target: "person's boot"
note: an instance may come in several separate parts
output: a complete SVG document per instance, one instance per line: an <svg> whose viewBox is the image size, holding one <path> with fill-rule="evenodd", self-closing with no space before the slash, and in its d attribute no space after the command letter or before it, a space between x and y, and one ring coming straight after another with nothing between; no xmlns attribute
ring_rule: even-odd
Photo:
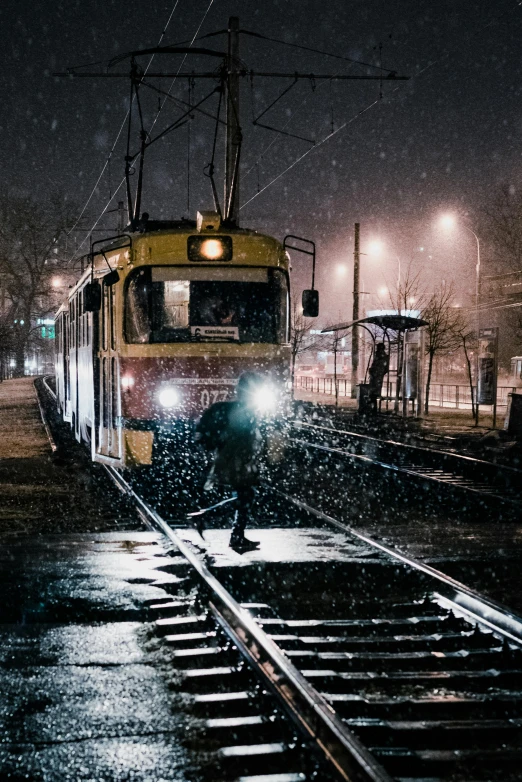
<svg viewBox="0 0 522 782"><path fill-rule="evenodd" d="M232 532L229 544L230 548L238 552L252 551L260 547L260 542L251 540L247 538L242 534Z"/></svg>

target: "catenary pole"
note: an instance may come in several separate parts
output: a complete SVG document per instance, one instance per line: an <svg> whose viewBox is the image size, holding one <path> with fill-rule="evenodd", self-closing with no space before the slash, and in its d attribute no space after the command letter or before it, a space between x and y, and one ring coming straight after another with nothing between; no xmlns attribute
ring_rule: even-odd
<svg viewBox="0 0 522 782"><path fill-rule="evenodd" d="M225 192L224 197L224 213L231 222L237 224L239 213L239 174L238 157L240 153L241 139L241 129L239 123L239 17L230 17L228 27L227 85L226 122Z"/></svg>
<svg viewBox="0 0 522 782"><path fill-rule="evenodd" d="M360 273L360 224L355 222L354 233L354 254L353 301L352 320L356 322L359 318L359 295ZM351 385L351 397L356 399L358 377L359 357L358 328L355 324L352 328L352 362Z"/></svg>

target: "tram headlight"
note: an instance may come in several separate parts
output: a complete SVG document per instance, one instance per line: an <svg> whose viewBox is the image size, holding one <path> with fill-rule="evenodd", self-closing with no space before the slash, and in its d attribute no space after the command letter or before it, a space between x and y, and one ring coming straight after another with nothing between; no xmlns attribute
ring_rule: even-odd
<svg viewBox="0 0 522 782"><path fill-rule="evenodd" d="M158 400L161 406L165 408L171 408L175 407L179 404L180 400L180 393L175 387L171 386L164 386L159 392L158 396Z"/></svg>
<svg viewBox="0 0 522 782"><path fill-rule="evenodd" d="M279 400L279 395L274 387L268 384L262 384L252 392L252 405L258 413L265 414L270 414L275 412L277 408Z"/></svg>

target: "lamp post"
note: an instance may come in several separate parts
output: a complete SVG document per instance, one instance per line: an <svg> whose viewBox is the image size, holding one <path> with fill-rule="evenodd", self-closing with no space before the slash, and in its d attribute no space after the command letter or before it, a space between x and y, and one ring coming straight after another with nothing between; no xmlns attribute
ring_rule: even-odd
<svg viewBox="0 0 522 782"><path fill-rule="evenodd" d="M468 226L460 222L459 225L473 235L476 242L477 252L477 259L475 269L476 273L475 278L475 299L476 321L477 344L479 340L480 322L479 308L480 286L480 241L478 235ZM475 425L478 425L479 415L478 387L479 379L479 366L478 347L476 354L476 391L475 414ZM453 228L457 222L454 216L449 214L443 216L440 221L444 228Z"/></svg>
<svg viewBox="0 0 522 782"><path fill-rule="evenodd" d="M354 259L353 282L353 300L352 319L355 323L359 318L359 287L360 265L360 223L355 223L354 230ZM357 394L357 388L359 357L358 332L357 326L353 325L352 330L351 378L351 398L355 399Z"/></svg>

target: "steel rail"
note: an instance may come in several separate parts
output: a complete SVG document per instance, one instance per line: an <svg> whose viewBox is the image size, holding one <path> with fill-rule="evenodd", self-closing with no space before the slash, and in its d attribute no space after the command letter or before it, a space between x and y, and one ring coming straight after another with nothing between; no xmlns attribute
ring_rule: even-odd
<svg viewBox="0 0 522 782"><path fill-rule="evenodd" d="M522 647L522 619L506 607L480 594L453 578L411 557L400 550L385 545L364 534L357 531L335 518L272 486L272 490L299 508L364 543L386 554L392 558L431 577L441 584L449 593L436 593L437 597L446 604L493 630L508 641Z"/></svg>
<svg viewBox="0 0 522 782"><path fill-rule="evenodd" d="M315 690L279 647L267 635L251 616L232 596L164 519L139 496L134 491L119 472L112 467L105 465L106 470L120 490L131 497L142 517L149 526L160 531L172 542L200 576L210 594L209 607L216 619L269 688L277 695L288 714L308 739L314 741L342 779L352 782L392 782L391 778L365 747L345 725L323 696Z"/></svg>
<svg viewBox="0 0 522 782"><path fill-rule="evenodd" d="M479 466L485 469L498 469L497 465L490 462L473 457L444 450L419 446L392 440L385 440L373 436L351 431L313 424L303 421L293 423L294 428L308 428L312 430L320 430L326 433L344 436L348 438L357 439L364 441L372 442L377 445L394 447L402 449L406 452L417 453L430 456L434 454L465 465L474 467ZM513 467L505 466L501 466L503 471L522 481L522 470Z"/></svg>
<svg viewBox="0 0 522 782"><path fill-rule="evenodd" d="M57 398L57 397L56 393L52 390L47 381L48 377L51 377L49 376L45 376L42 378L42 382L45 388L48 393L53 399L55 402Z"/></svg>
<svg viewBox="0 0 522 782"><path fill-rule="evenodd" d="M394 464L362 454L354 454L339 448L334 447L295 438L291 438L290 441L306 447L334 454L350 460L363 462L369 465L376 466L389 471L406 475L421 480L430 481L439 486L445 484L461 490L466 490L481 496L493 496L497 497L497 495L490 495L482 491L477 487L455 483L450 483L442 478L417 471L413 468ZM522 502L512 498L504 497L503 500L513 505L519 506Z"/></svg>
<svg viewBox="0 0 522 782"><path fill-rule="evenodd" d="M55 441L50 428L47 421L43 407L40 400L38 392L36 386L36 379L33 383L33 387L35 395L39 409L40 415L52 452L55 453L57 452L57 445ZM52 393L50 388L47 389Z"/></svg>
<svg viewBox="0 0 522 782"><path fill-rule="evenodd" d="M303 446L330 453L349 459L376 466L389 471L399 473L438 485L450 486L457 489L470 492L479 496L498 499L512 506L518 507L522 506L522 497L513 497L502 493L501 486L491 486L487 491L479 485L479 480L474 481L476 485L467 483L470 479L463 475L454 474L455 481L451 481L446 477L423 472L427 468L423 465L401 465L363 454L353 453L342 448L312 442L294 437L289 440ZM374 444L378 447L393 447L399 449L410 449L410 453L419 453L432 459L438 455L442 458L449 460L461 460L461 464L466 468L481 468L496 472L500 476L502 472L515 482L522 487L522 471L515 468L507 467L500 469L494 464L462 455L431 449L424 449L406 444L383 440L369 436L307 424L300 424L295 428L307 427L320 430L332 434L360 438L364 441ZM448 466L440 465L439 470L449 472Z"/></svg>
<svg viewBox="0 0 522 782"><path fill-rule="evenodd" d="M246 610L241 607L189 547L157 513L135 493L119 472L111 467L105 467L108 473L122 492L132 497L140 515L148 526L162 531L198 573L210 594L208 601L210 612L272 692L278 696L286 711L304 735L316 743L342 779L358 782L378 781L391 782L391 778L370 753L349 730L324 698L291 663L279 646L268 637ZM434 578L443 587L433 595L439 603L488 627L507 642L522 647L522 621L502 606L487 599L455 580L397 550L392 549L356 531L334 518L275 488L278 494L312 515L384 553L391 558Z"/></svg>

